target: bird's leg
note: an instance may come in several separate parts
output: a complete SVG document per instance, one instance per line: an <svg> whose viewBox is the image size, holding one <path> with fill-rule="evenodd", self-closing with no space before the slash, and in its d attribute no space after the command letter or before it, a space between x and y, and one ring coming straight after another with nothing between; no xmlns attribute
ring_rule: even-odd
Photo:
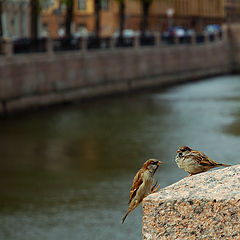
<svg viewBox="0 0 240 240"><path fill-rule="evenodd" d="M151 191L152 192L157 185L158 183L158 181L156 181L156 183L152 186Z"/></svg>
<svg viewBox="0 0 240 240"><path fill-rule="evenodd" d="M160 188L160 184L159 183L158 187L157 187L150 193L153 193L158 192L156 191Z"/></svg>
<svg viewBox="0 0 240 240"><path fill-rule="evenodd" d="M160 184L157 186L158 182L157 180L156 183L153 185L153 187L151 188L151 193L155 193L159 188L160 187ZM157 186L157 187L156 187Z"/></svg>

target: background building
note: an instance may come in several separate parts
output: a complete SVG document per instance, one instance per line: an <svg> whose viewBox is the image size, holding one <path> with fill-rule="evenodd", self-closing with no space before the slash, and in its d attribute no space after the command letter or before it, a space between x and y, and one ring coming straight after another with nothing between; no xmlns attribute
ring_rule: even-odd
<svg viewBox="0 0 240 240"><path fill-rule="evenodd" d="M199 32L208 24L216 23L221 24L225 21L237 21L239 18L239 0L156 0L152 2L149 13L149 22L148 31L163 31L167 29L170 24L177 26L194 29ZM3 6L2 14L3 36L13 37L25 37L29 36L30 22L30 13L29 0L7 0L2 2ZM45 36L49 35L55 37L64 36L65 26L65 20L66 6L59 0L45 0L41 2L41 17L39 20L39 36ZM74 4L72 28L72 33L76 36L80 36L93 33L95 21L94 8L94 0L74 0ZM100 14L100 30L101 36L107 36L111 35L119 29L119 2L116 0L101 0L101 4L102 8ZM141 19L141 8L140 1L134 0L125 0L126 5L125 10L125 29L139 30ZM168 12L172 12L172 16L169 16Z"/></svg>
<svg viewBox="0 0 240 240"><path fill-rule="evenodd" d="M208 24L216 23L221 24L226 21L234 22L239 20L240 4L240 0L156 0L151 3L149 14L149 22L148 31L163 31L167 29L170 24L200 31ZM29 0L7 0L2 2L2 19L3 37L29 37L30 21L30 13ZM66 6L59 0L41 0L41 17L39 20L39 36L45 36L49 35L55 37L64 36ZM95 20L94 9L94 0L74 0L74 4L72 28L72 33L76 36L80 36L93 33ZM116 0L101 0L101 4L102 8L100 14L101 36L107 36L111 35L119 29L119 2ZM125 10L125 29L130 29L139 31L141 19L141 8L140 1L136 0L125 0L126 5ZM173 14L170 17L169 12Z"/></svg>
<svg viewBox="0 0 240 240"><path fill-rule="evenodd" d="M162 0L158 1L153 1L150 9L149 24L149 30L152 31L157 30L164 31L169 25L170 19L172 24L178 26L182 26L188 28L193 28L198 31L201 31L204 26L208 24L215 23L220 24L224 22L225 17L224 8L225 4L225 0ZM127 0L127 27L136 29L139 25L140 18L140 14L141 10L138 1L133 1ZM166 15L170 8L173 13L172 19L171 19Z"/></svg>
<svg viewBox="0 0 240 240"><path fill-rule="evenodd" d="M25 37L29 36L29 1L27 0L5 0L7 1L2 1L2 15L1 13L2 21L2 27L3 37L9 37L14 38Z"/></svg>
<svg viewBox="0 0 240 240"><path fill-rule="evenodd" d="M213 23L222 24L225 20L226 1L224 0L156 0L151 4L149 15L149 31L163 31L168 28L170 20L173 25L179 25L188 28L193 28L198 31L201 31L205 25ZM72 28L72 32L78 35L84 34L86 32L90 33L94 31L94 0L75 0L74 5L74 14ZM42 23L44 28L47 28L51 36L57 37L60 29L64 27L64 21L65 9L64 5L60 3L60 0L51 0L51 4L42 12ZM119 14L119 5L117 0L102 0L101 21L101 35L106 36L111 35L118 30ZM141 18L141 8L140 1L132 0L126 0L125 21L125 29L139 30ZM171 19L166 15L170 8L173 12L173 15Z"/></svg>
<svg viewBox="0 0 240 240"><path fill-rule="evenodd" d="M234 22L239 20L240 16L239 12L240 10L240 1L238 0L225 0L225 7L226 21L230 22Z"/></svg>

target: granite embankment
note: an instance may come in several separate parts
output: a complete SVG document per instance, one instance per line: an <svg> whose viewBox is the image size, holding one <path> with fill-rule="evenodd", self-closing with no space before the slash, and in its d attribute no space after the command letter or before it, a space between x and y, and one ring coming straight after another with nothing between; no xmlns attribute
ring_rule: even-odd
<svg viewBox="0 0 240 240"><path fill-rule="evenodd" d="M128 92L143 88L165 85L202 78L215 75L231 73L233 69L238 69L240 60L239 33L240 26L234 25L224 30L223 38L212 42L207 41L200 44L191 43L193 44L159 45L152 47L138 47L127 49L120 49L114 48L102 50L83 51L79 51L60 53L56 54L52 52L33 54L23 54L8 56L0 56L0 114L41 106L67 102L105 95Z"/></svg>

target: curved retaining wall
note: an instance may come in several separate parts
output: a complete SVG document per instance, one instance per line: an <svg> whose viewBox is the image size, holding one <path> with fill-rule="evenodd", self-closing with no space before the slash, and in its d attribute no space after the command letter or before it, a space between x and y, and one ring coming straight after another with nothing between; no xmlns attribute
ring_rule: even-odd
<svg viewBox="0 0 240 240"><path fill-rule="evenodd" d="M26 109L34 107L62 103L80 99L131 91L142 88L157 86L180 82L219 74L223 74L231 72L232 66L229 53L230 49L227 38L210 43L187 45L160 46L130 49L120 49L98 50L86 52L70 52L58 54L39 54L15 55L10 58L6 57L0 57L0 113L2 114L13 111Z"/></svg>

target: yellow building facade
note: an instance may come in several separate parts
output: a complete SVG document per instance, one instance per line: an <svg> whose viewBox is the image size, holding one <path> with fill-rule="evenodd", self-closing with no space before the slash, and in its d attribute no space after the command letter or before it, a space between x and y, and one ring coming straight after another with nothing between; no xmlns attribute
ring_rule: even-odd
<svg viewBox="0 0 240 240"><path fill-rule="evenodd" d="M199 32L206 25L212 23L216 23L220 24L224 22L225 18L225 8L226 0L154 0L150 8L149 17L149 31L163 31L169 26L169 17L166 15L170 8L174 13L171 20L174 25L180 25L189 28L193 28ZM95 19L94 12L94 0L74 0L74 12L72 32L74 33L85 28L88 32L94 32L94 23ZM59 28L63 27L64 23L65 7L60 4L60 0L52 0L52 4L43 9L42 14L42 23L44 27L48 29L49 34L54 37L57 37ZM117 0L102 0L101 21L101 36L108 36L112 34L118 29L119 21L119 5ZM139 30L141 18L141 8L140 1L134 0L126 0L125 21L125 28L128 29Z"/></svg>

